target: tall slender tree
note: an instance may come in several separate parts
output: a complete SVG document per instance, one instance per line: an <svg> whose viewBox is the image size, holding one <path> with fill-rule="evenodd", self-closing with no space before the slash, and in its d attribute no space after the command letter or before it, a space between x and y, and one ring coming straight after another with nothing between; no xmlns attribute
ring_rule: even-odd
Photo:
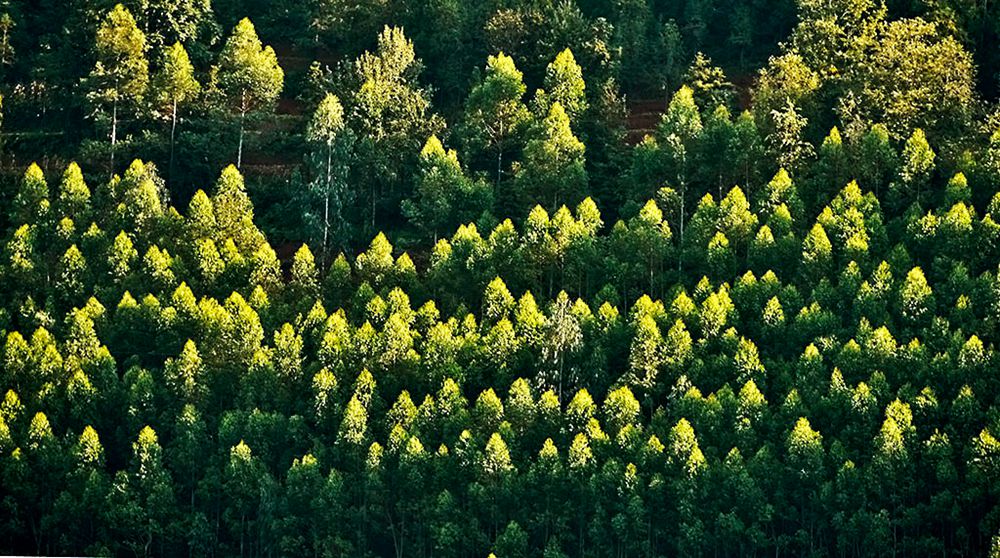
<svg viewBox="0 0 1000 558"><path fill-rule="evenodd" d="M113 173L115 154L118 138L119 111L122 105L138 102L146 92L149 82L146 39L144 34L137 26L132 14L118 3L103 19L97 31L95 43L96 62L86 81L91 101L101 108L110 105L111 113L110 141L111 145L110 166Z"/></svg>
<svg viewBox="0 0 1000 558"><path fill-rule="evenodd" d="M179 106L192 100L200 93L201 86L194 76L194 70L187 52L179 42L163 50L160 69L154 78L154 87L160 107L168 113L171 122L170 139L170 155L168 171L168 178L173 176L175 139Z"/></svg>
<svg viewBox="0 0 1000 558"><path fill-rule="evenodd" d="M322 250L321 255L323 268L327 262L330 249L329 242L331 227L340 225L342 217L341 212L347 202L344 171L345 143L342 139L345 131L344 110L337 96L328 93L315 110L306 130L306 139L318 146L322 146L322 171L314 182L318 187L311 188L317 192L323 203L322 219L320 226L322 233Z"/></svg>
<svg viewBox="0 0 1000 558"><path fill-rule="evenodd" d="M247 115L276 101L284 86L284 73L278 62L274 50L269 46L263 46L252 23L248 18L244 18L237 24L222 50L218 63L217 72L218 86L224 95L226 100L239 114L239 140L236 166L240 169L242 161L245 129Z"/></svg>
<svg viewBox="0 0 1000 558"><path fill-rule="evenodd" d="M485 74L481 82L474 86L467 100L463 136L469 149L478 154L491 155L495 158L496 185L501 183L504 171L504 157L513 151L532 116L522 99L526 90L522 74L517 68L512 58L502 53L488 58Z"/></svg>

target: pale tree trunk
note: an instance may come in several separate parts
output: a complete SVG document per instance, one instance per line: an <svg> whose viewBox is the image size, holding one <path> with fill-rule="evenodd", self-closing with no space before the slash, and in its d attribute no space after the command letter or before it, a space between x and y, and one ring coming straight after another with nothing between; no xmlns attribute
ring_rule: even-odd
<svg viewBox="0 0 1000 558"><path fill-rule="evenodd" d="M498 149L497 164L497 177L496 184L498 187L501 181L502 169L502 162L503 154L502 149Z"/></svg>
<svg viewBox="0 0 1000 558"><path fill-rule="evenodd" d="M245 113L241 111L240 123L240 127L238 149L237 165L237 169L241 168L242 157L244 137L244 121Z"/></svg>
<svg viewBox="0 0 1000 558"><path fill-rule="evenodd" d="M117 123L118 101L116 97L113 103L111 138L111 147L110 164L112 177L114 174L115 153L117 141Z"/></svg>
<svg viewBox="0 0 1000 558"><path fill-rule="evenodd" d="M654 294L653 290L654 280L655 260L655 256L656 246L650 253L649 256L649 276L648 278L649 282L648 291L652 297Z"/></svg>
<svg viewBox="0 0 1000 558"><path fill-rule="evenodd" d="M172 178L174 163L175 134L177 122L177 100L175 96L172 105L172 119L170 141L170 155L168 171L168 178Z"/></svg>
<svg viewBox="0 0 1000 558"><path fill-rule="evenodd" d="M497 159L497 175L496 186L499 187L501 181L502 173L503 147L503 139L504 135L503 126L503 122L500 122L498 134L496 135L497 141L496 140L498 150Z"/></svg>
<svg viewBox="0 0 1000 558"><path fill-rule="evenodd" d="M245 116L247 111L246 106L246 93L245 90L242 94L241 102L239 142L238 147L237 168L240 169L241 167L243 147L244 137L244 132Z"/></svg>
<svg viewBox="0 0 1000 558"><path fill-rule="evenodd" d="M328 142L327 147L326 182L324 192L324 216L323 239L322 266L325 268L329 251L328 242L330 224L329 215L329 210L332 175L332 142Z"/></svg>

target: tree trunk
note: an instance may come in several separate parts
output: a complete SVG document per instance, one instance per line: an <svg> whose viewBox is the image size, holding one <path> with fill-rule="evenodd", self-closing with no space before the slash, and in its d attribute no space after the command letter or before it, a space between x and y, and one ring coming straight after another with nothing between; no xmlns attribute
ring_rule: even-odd
<svg viewBox="0 0 1000 558"><path fill-rule="evenodd" d="M559 364L559 400L562 401L563 388L564 368L564 360L561 349L557 354L557 360Z"/></svg>
<svg viewBox="0 0 1000 558"><path fill-rule="evenodd" d="M168 179L172 179L174 163L174 157L175 135L177 120L177 100L175 96L172 105L172 119L170 139L170 156L168 170Z"/></svg>
<svg viewBox="0 0 1000 558"><path fill-rule="evenodd" d="M41 549L41 535L39 531L40 527L35 524L34 514L29 514L29 519L31 527L32 534L35 541L36 551L37 556L42 554Z"/></svg>
<svg viewBox="0 0 1000 558"><path fill-rule="evenodd" d="M240 123L240 127L238 149L237 168L240 169L241 168L242 154L243 150L244 132L244 119L245 113L241 111Z"/></svg>
<svg viewBox="0 0 1000 558"><path fill-rule="evenodd" d="M328 251L328 235L330 226L329 215L329 205L332 177L332 142L328 142L327 148L326 182L324 192L324 217L323 238L322 267L326 268Z"/></svg>
<svg viewBox="0 0 1000 558"><path fill-rule="evenodd" d="M239 169L241 168L244 134L245 116L247 111L246 106L246 90L242 94L240 110L240 126L238 150L237 167Z"/></svg>
<svg viewBox="0 0 1000 558"><path fill-rule="evenodd" d="M502 149L498 149L497 164L497 175L496 184L498 187L501 181L502 169L502 162L503 154Z"/></svg>
<svg viewBox="0 0 1000 558"><path fill-rule="evenodd" d="M117 116L118 102L116 98L113 103L111 138L111 151L110 160L111 174L113 177L114 173L115 154L117 139Z"/></svg>
<svg viewBox="0 0 1000 558"><path fill-rule="evenodd" d="M503 147L502 139L504 134L503 131L503 123L500 121L498 133L495 137L497 138L497 176L496 185L498 188L501 181L502 171Z"/></svg>
<svg viewBox="0 0 1000 558"><path fill-rule="evenodd" d="M653 289L654 280L655 254L655 250L659 247L654 247L654 249L650 252L649 256L648 277L648 283L649 281L648 290L651 296L655 296Z"/></svg>

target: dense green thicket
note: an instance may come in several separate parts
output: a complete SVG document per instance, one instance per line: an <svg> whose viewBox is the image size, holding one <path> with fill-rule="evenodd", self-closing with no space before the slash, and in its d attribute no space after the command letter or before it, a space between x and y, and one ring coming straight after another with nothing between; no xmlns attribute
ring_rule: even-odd
<svg viewBox="0 0 1000 558"><path fill-rule="evenodd" d="M989 100L996 67L997 8L986 3L774 2L485 2L151 0L121 4L0 2L0 86L5 96L5 163L19 170L0 192L0 552L29 554L470 557L843 556L1000 555L1000 197L1000 112ZM662 97L663 114L635 145L628 141L625 95Z"/></svg>

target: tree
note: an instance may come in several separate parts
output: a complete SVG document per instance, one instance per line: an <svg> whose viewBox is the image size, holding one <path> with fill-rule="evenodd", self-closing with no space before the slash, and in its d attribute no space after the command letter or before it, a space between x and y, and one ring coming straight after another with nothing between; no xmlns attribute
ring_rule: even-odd
<svg viewBox="0 0 1000 558"><path fill-rule="evenodd" d="M170 160L168 170L168 176L173 176L175 135L178 118L178 107L194 99L200 91L201 86L194 76L194 71L186 51L179 41L164 50L160 64L160 69L153 81L161 109L168 110L171 123L170 142Z"/></svg>
<svg viewBox="0 0 1000 558"><path fill-rule="evenodd" d="M187 340L179 357L175 359L168 359L164 365L164 374L167 385L175 395L185 403L192 404L199 404L207 394L208 387L203 376L205 375L204 367L195 342L189 339Z"/></svg>
<svg viewBox="0 0 1000 558"><path fill-rule="evenodd" d="M720 202L719 209L718 228L740 248L739 252L743 252L751 236L756 229L758 221L757 215L751 212L748 200L742 189L738 186L734 186Z"/></svg>
<svg viewBox="0 0 1000 558"><path fill-rule="evenodd" d="M225 301L224 308L231 318L223 332L222 339L222 355L226 362L243 366L249 365L256 358L264 337L264 331L258 314L238 292L233 292Z"/></svg>
<svg viewBox="0 0 1000 558"><path fill-rule="evenodd" d="M802 262L805 271L814 281L826 276L832 262L832 246L824 228L820 223L815 223L803 242L802 255Z"/></svg>
<svg viewBox="0 0 1000 558"><path fill-rule="evenodd" d="M665 111L657 128L657 137L664 140L673 134L679 137L683 143L688 144L702 132L703 126L699 108L695 102L693 89L685 85L680 88L672 97Z"/></svg>
<svg viewBox="0 0 1000 558"><path fill-rule="evenodd" d="M309 27L317 41L321 39L343 48L353 46L368 40L377 33L380 26L387 14L390 4L383 2L356 4L343 0L320 0L310 5Z"/></svg>
<svg viewBox="0 0 1000 558"><path fill-rule="evenodd" d="M801 115L796 106L789 101L780 109L771 110L770 117L773 130L766 138L773 155L781 168L786 168L793 172L799 169L802 164L813 155L812 145L802 139L803 132L808 122L807 118Z"/></svg>
<svg viewBox="0 0 1000 558"><path fill-rule="evenodd" d="M364 405L356 393L348 402L345 409L338 435L339 440L356 447L360 447L365 439L365 434L367 429L368 415L367 411Z"/></svg>
<svg viewBox="0 0 1000 558"><path fill-rule="evenodd" d="M813 107L815 94L822 84L819 72L806 63L801 54L794 51L770 58L766 68L760 69L757 87L753 92L753 113L759 126L770 135L777 125L772 116L776 112L788 111L789 106L794 107L796 114L803 111L803 107Z"/></svg>
<svg viewBox="0 0 1000 558"><path fill-rule="evenodd" d="M764 144L757 124L752 114L748 111L744 111L735 121L733 127L733 134L729 151L734 154L734 163L737 169L742 170L742 183L748 188L752 188L756 182L759 163L764 151Z"/></svg>
<svg viewBox="0 0 1000 558"><path fill-rule="evenodd" d="M634 396L631 390L627 386L623 386L611 392L610 392L604 401L602 408L606 420L613 432L619 432L628 425L636 424L641 411L639 402Z"/></svg>
<svg viewBox="0 0 1000 558"><path fill-rule="evenodd" d="M657 385L657 379L662 361L662 334L652 317L645 315L635 325L635 333L629 351L629 371L627 377L627 382L642 393L649 407L651 417L653 413L654 397L654 390Z"/></svg>
<svg viewBox="0 0 1000 558"><path fill-rule="evenodd" d="M586 95L586 86L583 76L582 69L577 63L571 51L567 48L558 54L554 60L547 66L544 79L544 89L537 91L535 101L541 117L549 113L552 104L559 103L563 108L572 123L577 121L589 107Z"/></svg>
<svg viewBox="0 0 1000 558"><path fill-rule="evenodd" d="M893 531L893 554L896 553L897 534L901 520L899 515L909 484L908 479L912 477L912 461L909 448L917 431L912 424L912 413L908 404L897 399L887 407L885 420L875 442L876 446L874 464L883 481L879 491L891 508L889 520Z"/></svg>
<svg viewBox="0 0 1000 558"><path fill-rule="evenodd" d="M547 361L553 362L558 372L557 393L562 400L566 356L579 350L583 343L583 336L578 317L573 314L569 298L565 291L561 291L552 305L549 312L547 337L543 352Z"/></svg>
<svg viewBox="0 0 1000 558"><path fill-rule="evenodd" d="M489 55L484 77L471 90L465 106L465 121L461 132L468 150L481 156L491 154L495 157L496 183L498 193L504 170L504 157L519 147L521 135L532 117L522 99L526 90L522 74L516 67L512 58L502 53L495 56Z"/></svg>
<svg viewBox="0 0 1000 558"><path fill-rule="evenodd" d="M249 19L244 18L237 24L222 50L219 58L217 72L218 86L229 104L235 108L239 114L239 140L236 167L241 168L244 138L245 119L247 114L273 103L281 92L284 84L284 73L277 60L274 50L269 46L263 47L254 27Z"/></svg>
<svg viewBox="0 0 1000 558"><path fill-rule="evenodd" d="M714 111L718 106L729 107L734 93L732 83L728 81L722 69L713 65L711 58L698 51L684 78L684 83L692 89L692 94L702 111Z"/></svg>
<svg viewBox="0 0 1000 558"><path fill-rule="evenodd" d="M380 197L385 194L396 196L388 200L393 209L398 208L399 198L405 198L408 192L401 187L413 171L413 164L421 145L428 137L441 131L444 126L443 119L431 112L430 92L416 82L423 65L415 54L413 43L405 35L402 28L386 26L379 35L375 52L365 52L354 62L352 78L355 88L351 97L349 119L351 129L356 131L360 140L358 144L359 161L364 167L370 187L371 216L370 227L374 230L377 205Z"/></svg>
<svg viewBox="0 0 1000 558"><path fill-rule="evenodd" d="M647 282L645 287L647 293L656 293L655 277L663 271L663 264L667 257L672 234L669 224L665 219L663 213L654 200L649 200L643 206L637 215L630 219L627 224L627 243L622 250L630 252L640 257L638 267L644 270ZM678 256L678 269L681 263ZM627 254L621 254L622 258Z"/></svg>
<svg viewBox="0 0 1000 558"><path fill-rule="evenodd" d="M849 181L851 177L845 149L840 131L835 125L830 131L819 147L817 161L812 165L814 185L808 190L812 197L809 207L815 207L826 202L833 188L837 188Z"/></svg>
<svg viewBox="0 0 1000 558"><path fill-rule="evenodd" d="M873 189L878 197L882 188L889 184L895 171L898 161L898 156L891 144L888 130L883 124L874 124L866 133L861 140L858 157L858 177L862 184Z"/></svg>
<svg viewBox="0 0 1000 558"><path fill-rule="evenodd" d="M254 207L247 194L243 177L236 167L229 165L221 173L215 186L211 204L214 209L214 216L217 229L217 238L221 241L232 238L241 254L248 255L253 254L262 244L266 242L254 222Z"/></svg>
<svg viewBox="0 0 1000 558"><path fill-rule="evenodd" d="M802 201L799 196L798 189L785 169L780 167L777 172L770 181L760 190L757 206L759 215L768 215L774 213L781 205L785 205L793 220L797 221L805 215Z"/></svg>
<svg viewBox="0 0 1000 558"><path fill-rule="evenodd" d="M671 496L677 500L677 519L681 526L680 535L675 543L679 550L685 554L690 554L698 545L702 528L698 512L695 489L699 478L708 465L699 444L693 428L687 419L681 418L670 430L665 451L673 480L671 484Z"/></svg>
<svg viewBox="0 0 1000 558"><path fill-rule="evenodd" d="M60 259L59 268L59 276L56 281L56 285L65 301L70 302L77 300L84 292L86 281L86 277L84 275L86 271L86 261L78 247L74 244L69 247Z"/></svg>
<svg viewBox="0 0 1000 558"><path fill-rule="evenodd" d="M970 53L951 35L941 30L933 23L916 18L892 21L880 28L879 39L872 54L861 63L854 66L848 78L852 83L852 89L858 90L858 106L867 122L883 122L894 138L901 139L918 128L947 135L960 133L966 126L975 102L974 85L974 65Z"/></svg>
<svg viewBox="0 0 1000 558"><path fill-rule="evenodd" d="M110 483L105 468L106 464L104 448L96 431L92 426L86 425L70 451L72 464L66 479L66 486L56 502L53 519L63 531L63 541L81 546L93 541L97 538L94 533L102 524Z"/></svg>
<svg viewBox="0 0 1000 558"><path fill-rule="evenodd" d="M933 312L934 308L933 292L928 284L923 272L920 267L915 267L908 272L905 280L899 291L899 303L900 313L906 322L914 324L922 323L929 312Z"/></svg>
<svg viewBox="0 0 1000 558"><path fill-rule="evenodd" d="M502 279L498 276L493 279L487 286L483 295L482 308L482 318L489 323L495 323L504 318L508 317L515 306L515 300Z"/></svg>
<svg viewBox="0 0 1000 558"><path fill-rule="evenodd" d="M516 178L521 198L531 203L548 193L552 194L552 207L557 208L561 203L571 202L570 196L576 197L584 194L587 183L584 155L585 147L572 133L568 116L559 102L554 102L542 125L543 131L541 138L528 142L524 149L524 159L522 165L516 169Z"/></svg>
<svg viewBox="0 0 1000 558"><path fill-rule="evenodd" d="M110 167L114 172L114 157L118 139L119 105L137 103L145 93L149 82L146 39L144 34L137 26L132 14L121 4L117 4L104 18L98 28L95 41L96 63L87 80L87 85L91 99L98 107L111 104L111 129L110 136L111 150Z"/></svg>
<svg viewBox="0 0 1000 558"><path fill-rule="evenodd" d="M503 499L504 485L510 475L516 471L511 459L509 449L499 433L494 432L489 438L482 456L480 467L483 479L488 485L488 497L491 522L491 532L495 533L499 530L501 512Z"/></svg>
<svg viewBox="0 0 1000 558"><path fill-rule="evenodd" d="M511 521L497 537L496 541L493 548L495 555L513 558L526 558L528 550L528 535L520 526L516 521Z"/></svg>
<svg viewBox="0 0 1000 558"><path fill-rule="evenodd" d="M15 54L15 49L12 43L11 37L13 28L16 27L16 23L9 13L5 12L0 15L0 65L9 66L14 63Z"/></svg>
<svg viewBox="0 0 1000 558"><path fill-rule="evenodd" d="M482 469L487 478L495 478L503 476L514 469L507 446L503 439L499 433L493 432L486 445L483 457L482 465Z"/></svg>
<svg viewBox="0 0 1000 558"><path fill-rule="evenodd" d="M128 278L133 264L138 257L138 253L130 236L121 230L114 240L108 252L107 259L109 273L114 281L120 284Z"/></svg>
<svg viewBox="0 0 1000 558"><path fill-rule="evenodd" d="M886 9L883 3L870 0L840 0L826 3L813 0L805 0L797 4L799 20L792 37L794 46L812 67L824 69L829 74L841 73L863 61L865 50L873 47L879 27L885 19Z"/></svg>
<svg viewBox="0 0 1000 558"><path fill-rule="evenodd" d="M7 243L5 250L6 273L19 284L30 285L37 275L39 264L37 250L37 229L33 226L26 224L17 228L13 233L12 237Z"/></svg>
<svg viewBox="0 0 1000 558"><path fill-rule="evenodd" d="M24 528L32 536L29 540L37 553L50 546L51 534L51 526L47 525L52 517L52 509L58 494L57 481L65 472L61 445L54 435L51 424L45 413L37 412L32 417L23 434L24 448L16 447L11 453L11 460L5 468L11 495L10 499L12 507L26 516ZM11 445L9 429L7 445Z"/></svg>
<svg viewBox="0 0 1000 558"><path fill-rule="evenodd" d="M788 511L792 513L798 512L799 529L807 530L809 546L813 544L813 534L816 528L814 512L818 507L816 500L820 482L824 458L823 437L819 432L811 428L809 420L800 416L787 439L787 444L789 473L797 477L799 481L794 490L793 508Z"/></svg>
<svg viewBox="0 0 1000 558"><path fill-rule="evenodd" d="M319 295L319 273L315 263L315 259L307 244L302 244L293 257L291 269L291 286L295 289L295 293L299 300L308 301L310 302L316 300Z"/></svg>
<svg viewBox="0 0 1000 558"><path fill-rule="evenodd" d="M307 126L306 135L307 140L323 148L324 156L323 172L316 179L310 189L318 193L323 203L323 211L320 226L322 233L322 263L327 261L330 246L329 242L331 227L335 227L335 235L340 242L344 241L342 234L339 230L342 220L341 212L346 206L345 162L347 146L343 135L345 130L344 110L337 96L328 93L320 103ZM336 152L337 160L333 160Z"/></svg>
<svg viewBox="0 0 1000 558"><path fill-rule="evenodd" d="M231 448L223 488L229 504L223 513L232 530L238 533L240 554L245 556L246 537L251 536L251 548L258 547L262 536L260 526L262 507L267 500L271 482L269 475L258 457L253 455L250 447L242 440Z"/></svg>
<svg viewBox="0 0 1000 558"><path fill-rule="evenodd" d="M384 234L380 232L371 242L367 251L358 255L355 264L355 268L359 276L364 280L369 282L373 288L381 288L385 282L391 279L394 261L392 255L393 247Z"/></svg>
<svg viewBox="0 0 1000 558"><path fill-rule="evenodd" d="M681 418L670 431L668 442L668 457L672 466L687 476L694 476L706 466L705 458L700 448L693 428L687 419Z"/></svg>
<svg viewBox="0 0 1000 558"><path fill-rule="evenodd" d="M687 205L690 200L688 187L691 181L693 158L696 145L703 131L703 126L700 113L693 96L693 91L685 84L674 94L656 129L655 137L665 165L665 176L669 184L676 190L679 204L679 215L677 219L679 240L683 243L685 238L685 226L687 219Z"/></svg>
<svg viewBox="0 0 1000 558"><path fill-rule="evenodd" d="M439 235L460 224L470 222L479 217L492 206L492 191L487 183L469 178L462 169L455 150L446 150L437 136L431 136L421 151L414 198L403 201L402 210L404 215L436 243Z"/></svg>
<svg viewBox="0 0 1000 558"><path fill-rule="evenodd" d="M111 183L112 197L117 204L114 210L114 216L122 227L134 231L139 240L150 240L164 215L167 203L165 185L156 171L155 165L136 159L131 163L121 179L113 178Z"/></svg>
<svg viewBox="0 0 1000 558"><path fill-rule="evenodd" d="M40 167L33 162L26 170L11 205L11 221L15 224L41 225L49 210L50 205L48 184Z"/></svg>
<svg viewBox="0 0 1000 558"><path fill-rule="evenodd" d="M924 131L918 128L914 130L912 134L906 142L902 154L902 159L899 172L900 180L895 191L900 207L906 207L906 200L920 205L922 193L929 185L936 155L928 143Z"/></svg>
<svg viewBox="0 0 1000 558"><path fill-rule="evenodd" d="M740 176L739 167L732 164L732 160L737 158L736 131L728 108L724 105L718 105L709 113L704 125L700 140L697 144L694 156L699 162L692 166L696 169L695 176L703 176L705 181L714 181L717 189L717 193L721 197L722 189L735 183ZM725 164L720 164L720 158L731 162ZM751 184L745 183L746 188Z"/></svg>
<svg viewBox="0 0 1000 558"><path fill-rule="evenodd" d="M151 47L158 49L174 42L191 43L199 39L207 41L215 38L216 30L210 0L125 0L126 5L134 12L138 24L145 34Z"/></svg>
<svg viewBox="0 0 1000 558"><path fill-rule="evenodd" d="M70 162L63 174L62 179L59 185L56 200L56 206L57 214L66 217L71 217L76 221L84 224L89 216L91 193L84 179L81 168L74 162Z"/></svg>
<svg viewBox="0 0 1000 558"><path fill-rule="evenodd" d="M433 61L427 68L429 82L435 85L435 97L441 99L443 106L455 106L460 103L462 95L467 94L468 74L472 60L477 54L464 46L471 29L472 20L481 15L459 0L436 0L411 6L404 20L406 28L410 29L417 50L428 60ZM374 35L373 32L366 35L366 39Z"/></svg>
<svg viewBox="0 0 1000 558"><path fill-rule="evenodd" d="M162 461L162 449L154 430L147 425L140 432L137 440L132 445L132 458L128 469L120 471L115 475L110 500L107 507L108 520L118 541L138 556L149 556L154 542L159 537L164 536L172 520L174 501L172 480Z"/></svg>
<svg viewBox="0 0 1000 558"><path fill-rule="evenodd" d="M630 1L613 4L614 43L622 49L621 57L623 85L627 91L663 91L665 84L674 82L677 77L680 56L677 52L681 41L680 32L676 23L671 20L662 25L659 18L653 12L652 5L645 1Z"/></svg>

